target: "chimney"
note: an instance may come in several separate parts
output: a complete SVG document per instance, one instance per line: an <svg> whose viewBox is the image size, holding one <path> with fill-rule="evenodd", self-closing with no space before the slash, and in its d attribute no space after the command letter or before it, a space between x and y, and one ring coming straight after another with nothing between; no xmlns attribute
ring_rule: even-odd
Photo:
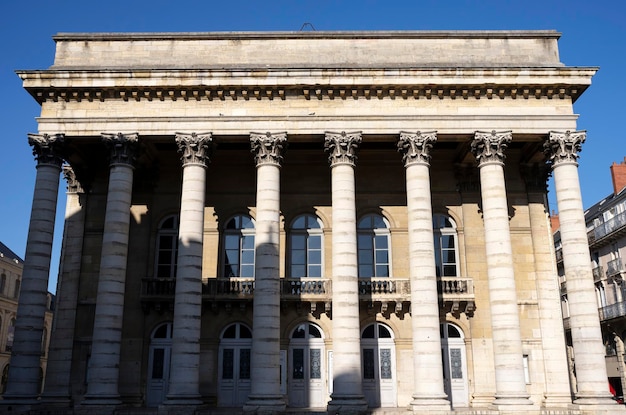
<svg viewBox="0 0 626 415"><path fill-rule="evenodd" d="M552 232L556 232L560 227L559 215L553 210L550 216L550 220L551 228Z"/></svg>
<svg viewBox="0 0 626 415"><path fill-rule="evenodd" d="M618 194L620 191L626 187L626 156L623 161L619 164L614 162L610 167L612 180L613 184L614 194Z"/></svg>

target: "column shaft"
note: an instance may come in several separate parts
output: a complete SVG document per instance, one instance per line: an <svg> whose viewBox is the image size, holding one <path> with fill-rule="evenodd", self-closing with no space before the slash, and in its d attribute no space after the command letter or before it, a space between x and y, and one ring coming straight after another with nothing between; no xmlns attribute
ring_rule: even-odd
<svg viewBox="0 0 626 415"><path fill-rule="evenodd" d="M333 358L333 392L328 407L329 413L365 409L367 405L362 390L362 374L360 340L360 317L358 287L358 270L354 163L356 151L361 140L360 133L342 134L326 133L326 149L331 152L332 222L332 279L333 283L332 298Z"/></svg>
<svg viewBox="0 0 626 415"><path fill-rule="evenodd" d="M60 269L56 295L57 299L49 350L46 374L45 388L42 400L49 402L66 403L70 401L70 380L74 338L74 331L76 316L76 308L78 297L78 284L81 266L84 226L84 193L71 168L66 166L64 170L65 177L68 183L68 190L66 200L65 223L61 254Z"/></svg>
<svg viewBox="0 0 626 415"><path fill-rule="evenodd" d="M526 387L523 364L523 357L517 296L513 260L503 162L504 158L503 151L511 138L511 133L485 133L477 132L472 147L479 162L482 208L485 236L485 244L489 287L496 388L495 405L531 405Z"/></svg>
<svg viewBox="0 0 626 415"><path fill-rule="evenodd" d="M137 140L136 136L104 136L109 139L112 148L113 158L109 174L109 182L104 223L101 257L91 353L87 380L88 384L84 404L113 405L121 403L118 390L119 378L119 368L121 345L126 271L127 263L130 215L133 181L133 168L128 154L130 147Z"/></svg>
<svg viewBox="0 0 626 415"><path fill-rule="evenodd" d="M35 185L19 299L11 358L6 390L2 398L9 403L35 403L40 391L40 372L41 346L47 300L47 290L54 230L61 160L58 154L58 148L65 138L61 135L52 136L44 135L29 135L29 140L38 161Z"/></svg>
<svg viewBox="0 0 626 415"><path fill-rule="evenodd" d="M280 264L279 249L280 217L280 165L283 149L286 142L286 134L258 134L252 133L251 140L253 150L256 154L257 173L255 253L255 281L253 311L253 335L251 355L251 392L243 410L249 412L282 411L286 408L280 389L280 279L279 268Z"/></svg>

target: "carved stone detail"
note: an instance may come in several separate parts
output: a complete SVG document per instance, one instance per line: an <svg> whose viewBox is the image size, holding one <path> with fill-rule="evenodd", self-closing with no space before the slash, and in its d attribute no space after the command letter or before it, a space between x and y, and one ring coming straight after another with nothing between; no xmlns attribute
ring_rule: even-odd
<svg viewBox="0 0 626 415"><path fill-rule="evenodd" d="M362 141L361 133L360 131L347 133L343 131L339 133L333 132L326 132L325 137L325 150L329 155L329 162L331 167L338 164L348 164L354 166L358 156L356 154Z"/></svg>
<svg viewBox="0 0 626 415"><path fill-rule="evenodd" d="M64 134L56 134L52 135L44 134L28 134L28 142L33 148L33 154L38 164L52 164L60 169L63 161L63 147L65 138Z"/></svg>
<svg viewBox="0 0 626 415"><path fill-rule="evenodd" d="M190 134L177 132L176 135L175 140L178 147L178 152L182 154L181 159L183 166L190 164L199 164L206 166L210 161L212 137L211 133L205 133L197 134L193 132Z"/></svg>
<svg viewBox="0 0 626 415"><path fill-rule="evenodd" d="M505 158L504 151L507 147L508 143L512 140L512 131L502 131L498 132L494 131L488 132L476 131L474 139L471 143L471 150L478 162L479 167L480 165L490 162L503 163Z"/></svg>
<svg viewBox="0 0 626 415"><path fill-rule="evenodd" d="M64 165L62 168L62 172L65 179L67 183L67 189L68 193L84 193L84 190L81 184L77 178L74 169L68 165Z"/></svg>
<svg viewBox="0 0 626 415"><path fill-rule="evenodd" d="M103 141L110 151L110 165L121 163L124 164L134 165L138 146L138 133L125 134L121 133L114 134L102 133L101 135Z"/></svg>
<svg viewBox="0 0 626 415"><path fill-rule="evenodd" d="M251 148L251 152L254 153L255 161L257 166L264 164L271 164L279 166L281 165L287 145L287 132L273 133L269 132L263 133L256 133L252 132L250 135Z"/></svg>
<svg viewBox="0 0 626 415"><path fill-rule="evenodd" d="M572 162L577 164L578 154L582 149L582 145L586 138L586 131L581 131L569 132L571 131L562 132L550 131L548 139L544 144L544 153L549 158L549 163L553 166L556 164L564 162Z"/></svg>
<svg viewBox="0 0 626 415"><path fill-rule="evenodd" d="M398 151L402 152L404 165L406 167L412 164L425 164L429 165L431 157L430 152L434 143L437 139L436 131L426 132L417 131L416 133L406 132L400 132L400 138L398 142Z"/></svg>
<svg viewBox="0 0 626 415"><path fill-rule="evenodd" d="M527 192L540 192L544 193L547 192L548 184L548 180L551 174L551 170L549 166L543 163L534 163L530 164L520 164L520 173L526 185Z"/></svg>

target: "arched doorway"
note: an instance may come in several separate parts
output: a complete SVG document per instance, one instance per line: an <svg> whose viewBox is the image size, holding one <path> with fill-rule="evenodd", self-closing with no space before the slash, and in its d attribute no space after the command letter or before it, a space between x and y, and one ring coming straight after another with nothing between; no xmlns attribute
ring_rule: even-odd
<svg viewBox="0 0 626 415"><path fill-rule="evenodd" d="M367 326L363 331L361 337L361 344L363 367L363 390L369 407L373 408L380 407L396 407L397 403L395 353L395 344L393 336L393 331L387 326L381 323L374 323Z"/></svg>
<svg viewBox="0 0 626 415"><path fill-rule="evenodd" d="M247 326L241 323L234 323L225 328L220 338L218 372L219 385L218 388L218 406L225 407L241 407L247 400L251 390L250 371L250 353L252 345L252 332Z"/></svg>
<svg viewBox="0 0 626 415"><path fill-rule="evenodd" d="M462 330L458 327L449 323L445 323L441 325L441 336L442 352L444 363L444 383L445 391L448 395L453 407L456 408L466 407L469 405L466 354L465 344Z"/></svg>
<svg viewBox="0 0 626 415"><path fill-rule="evenodd" d="M290 338L289 353L288 392L290 407L307 408L325 408L328 398L326 391L326 377L324 361L325 351L323 332L320 327L312 323L301 323L293 331Z"/></svg>
<svg viewBox="0 0 626 415"><path fill-rule="evenodd" d="M156 327L152 332L149 350L149 362L147 386L146 403L147 407L155 407L163 402L168 392L172 338L172 322L166 322Z"/></svg>

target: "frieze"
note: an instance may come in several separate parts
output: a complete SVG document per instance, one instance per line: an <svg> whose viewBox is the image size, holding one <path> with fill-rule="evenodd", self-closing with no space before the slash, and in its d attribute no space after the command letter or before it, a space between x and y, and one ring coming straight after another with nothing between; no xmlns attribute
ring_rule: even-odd
<svg viewBox="0 0 626 415"><path fill-rule="evenodd" d="M548 157L550 165L566 162L571 162L576 163L583 144L586 138L586 130L573 132L569 131L561 132L551 131L544 145L544 154Z"/></svg>
<svg viewBox="0 0 626 415"><path fill-rule="evenodd" d="M255 133L250 133L251 152L254 154L256 165L270 164L280 166L282 163L287 146L287 132L271 133L272 132L261 133Z"/></svg>
<svg viewBox="0 0 626 415"><path fill-rule="evenodd" d="M180 154L181 152L181 159L183 166L190 164L199 164L206 166L210 161L210 156L212 140L212 136L211 133L205 133L197 134L193 132L189 134L177 132L175 139Z"/></svg>
<svg viewBox="0 0 626 415"><path fill-rule="evenodd" d="M436 131L426 132L417 131L416 133L406 132L400 132L400 137L397 145L398 149L402 154L404 165L407 167L412 164L429 164L431 157L430 152L437 139Z"/></svg>
<svg viewBox="0 0 626 415"><path fill-rule="evenodd" d="M354 166L357 159L357 153L362 140L361 133L360 131L347 133L343 131L339 133L333 132L325 132L325 143L324 147L326 152L329 153L329 162L331 166L339 164L348 164Z"/></svg>
<svg viewBox="0 0 626 415"><path fill-rule="evenodd" d="M33 148L33 154L38 164L50 164L60 168L63 161L64 142L65 138L64 134L56 134L52 135L44 134L28 134L28 142Z"/></svg>
<svg viewBox="0 0 626 415"><path fill-rule="evenodd" d="M133 165L136 159L138 146L138 133L125 134L121 133L114 134L102 133L101 138L110 151L110 164L119 164L117 163Z"/></svg>
<svg viewBox="0 0 626 415"><path fill-rule="evenodd" d="M489 162L503 163L505 158L504 151L507 147L508 143L512 140L512 131L494 131L488 132L476 131L473 141L471 143L471 151L477 159L479 166Z"/></svg>

